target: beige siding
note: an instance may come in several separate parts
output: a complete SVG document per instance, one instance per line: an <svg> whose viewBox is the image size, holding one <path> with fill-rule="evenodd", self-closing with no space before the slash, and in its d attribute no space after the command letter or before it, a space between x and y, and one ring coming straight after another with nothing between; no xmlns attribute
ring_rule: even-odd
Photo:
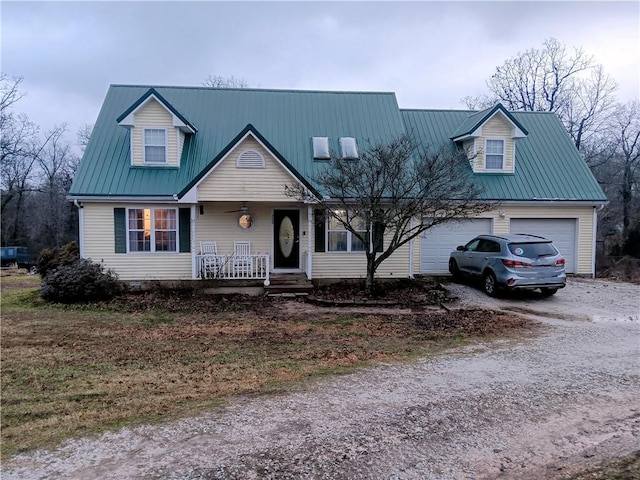
<svg viewBox="0 0 640 480"><path fill-rule="evenodd" d="M234 241L251 241L251 253L272 253L273 231L272 221L273 209L278 207L275 205L246 203L255 217L255 223L252 229L242 230L238 225L238 212L231 212L239 208L238 203L226 202L218 202L214 203L205 203L203 215L196 211L196 251L200 250L200 241L216 241L219 254L232 254ZM301 230L306 230L306 223L302 223L302 217L300 223ZM303 215L306 221L306 208Z"/></svg>
<svg viewBox="0 0 640 480"><path fill-rule="evenodd" d="M182 154L185 138L185 133L177 128L178 141L177 146L177 152L176 157L179 165Z"/></svg>
<svg viewBox="0 0 640 480"><path fill-rule="evenodd" d="M504 206L495 211L486 213L478 217L483 218L491 218L493 222L493 234L505 234L510 232L510 218L528 218L575 219L577 226L576 238L577 242L576 251L576 273L580 275L591 275L593 271L593 255L595 246L593 242L593 207L533 206ZM414 249L414 266L416 257L419 263L420 249L420 244L418 240ZM504 212L504 218L499 215L500 211ZM413 270L417 273L420 270Z"/></svg>
<svg viewBox="0 0 640 480"><path fill-rule="evenodd" d="M513 129L512 125L501 113L497 113L482 126L482 137L476 138L475 143L477 152L476 165L476 172L485 171L484 150L485 152L485 141L487 138L494 139L505 139L504 152L504 171L510 173L514 173L514 157L515 141L512 137L513 133Z"/></svg>
<svg viewBox="0 0 640 480"><path fill-rule="evenodd" d="M231 152L205 179L198 187L198 202L209 201L286 201L290 202L293 200L284 194L285 185L290 184L294 181L293 177L256 141L249 136ZM236 168L237 157L246 150L254 150L260 153L265 159L265 168Z"/></svg>
<svg viewBox="0 0 640 480"><path fill-rule="evenodd" d="M342 252L313 253L313 279L330 278L364 278L366 275L366 255L362 252L356 252L352 253ZM390 257L383 262L376 272L376 276L382 278L405 278L409 276L409 246L405 245L399 249Z"/></svg>
<svg viewBox="0 0 640 480"><path fill-rule="evenodd" d="M84 207L84 251L86 257L98 262L104 262L105 267L114 269L122 280L168 279L190 279L192 274L191 253L146 253L114 254L114 236L113 209L140 206L131 204L99 204L87 203ZM200 241L215 240L220 253L232 253L234 240L250 240L252 253L271 253L271 269L273 269L273 234L272 217L274 208L295 208L277 203L246 203L256 218L255 227L248 231L241 230L237 224L238 213L228 211L238 209L240 205L236 202L203 203L203 216L196 210L196 229L195 244L197 253ZM511 218L576 218L577 232L576 265L578 274L587 275L592 274L593 242L593 207L538 206L534 207L504 206L498 209L505 213L502 218L497 211L488 212L480 217L493 219L493 234L509 233ZM366 258L363 253L313 252L313 278L363 278L366 274ZM410 247L407 244L382 263L376 274L382 278L408 277L409 273ZM300 207L300 267L304 272L309 237L314 248L313 228L308 232L307 207ZM414 240L413 255L413 273L419 273L420 263L420 238Z"/></svg>
<svg viewBox="0 0 640 480"><path fill-rule="evenodd" d="M364 252L314 252L315 241L313 228L311 232L312 258L312 275L314 279L359 278L366 277L367 260ZM397 250L379 266L376 272L376 276L382 278L407 278L410 274L410 246L407 244ZM414 273L418 273L415 269L415 259L420 257L414 255ZM389 240L385 237L385 245Z"/></svg>
<svg viewBox="0 0 640 480"><path fill-rule="evenodd" d="M85 246L84 253L85 257L97 262L103 262L105 267L112 269L117 272L121 280L161 280L192 279L192 266L191 253L141 253L119 254L114 253L115 249L114 230L114 208L125 208L135 206L127 204L103 204L85 203L84 208L84 238ZM177 205L171 205L174 209Z"/></svg>
<svg viewBox="0 0 640 480"><path fill-rule="evenodd" d="M145 128L165 128L167 137L167 165L172 166L179 166L178 145L178 136L179 130L173 126L173 116L160 103L152 99L136 112L134 120L135 126L131 130L132 154L132 164L138 166L145 165L143 153L144 144L143 133Z"/></svg>
<svg viewBox="0 0 640 480"><path fill-rule="evenodd" d="M247 240L251 242L251 252L256 253L267 253L271 254L270 269L273 270L274 241L272 220L273 210L278 208L295 209L295 207L284 206L277 203L270 204L246 203L256 218L255 226L249 231L241 230L237 224L238 213L228 211L237 209L239 205L234 202L204 203L203 215L197 214L196 248L197 252L201 241L216 241L219 254L232 254L234 241ZM313 278L359 278L366 276L366 256L361 252L354 253L340 252L313 253L314 244L313 227L309 232L307 218L307 209L305 205L300 209L300 270L305 271L309 237L311 235L312 263ZM409 246L407 245L395 252L393 256L383 262L376 274L381 277L407 277L409 273Z"/></svg>

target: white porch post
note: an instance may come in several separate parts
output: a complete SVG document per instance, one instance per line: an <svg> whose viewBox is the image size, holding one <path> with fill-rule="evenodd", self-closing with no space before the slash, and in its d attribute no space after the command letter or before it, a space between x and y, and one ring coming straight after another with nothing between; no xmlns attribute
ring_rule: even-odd
<svg viewBox="0 0 640 480"><path fill-rule="evenodd" d="M75 204L78 209L79 235L78 241L79 239L79 254L81 258L85 258L85 252L84 229L84 206L76 201Z"/></svg>
<svg viewBox="0 0 640 480"><path fill-rule="evenodd" d="M308 205L307 210L307 217L308 222L307 229L307 248L306 271L307 279L310 280L312 279L312 232L314 231L313 226L313 209L311 205Z"/></svg>
<svg viewBox="0 0 640 480"><path fill-rule="evenodd" d="M192 205L190 208L190 243L191 243L190 247L192 262L192 279L198 279L198 274L196 262L196 230L195 226L196 220L196 205Z"/></svg>

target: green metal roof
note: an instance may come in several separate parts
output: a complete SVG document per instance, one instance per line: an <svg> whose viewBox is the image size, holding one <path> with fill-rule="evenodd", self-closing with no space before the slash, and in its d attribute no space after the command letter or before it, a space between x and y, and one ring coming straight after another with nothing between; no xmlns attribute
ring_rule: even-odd
<svg viewBox="0 0 640 480"><path fill-rule="evenodd" d="M528 137L516 139L515 174L483 173L474 175L475 180L484 188L484 198L495 200L514 200L519 201L534 200L588 201L599 202L606 201L606 197L556 115L548 112L510 112L518 123L526 127ZM401 110L407 126L422 143L440 145L449 141L452 133L469 118L470 111L440 110Z"/></svg>
<svg viewBox="0 0 640 480"><path fill-rule="evenodd" d="M311 148L311 136L325 136L330 138L332 148L337 151L339 137L355 137L360 149L366 148L368 142L380 144L404 133L404 125L394 93L298 91L241 89L216 89L201 87L162 87L114 85L110 87L70 191L70 196L163 196L183 193L204 170L210 168L223 150L250 124L301 177L310 180L326 163L314 161ZM116 121L147 93L151 87L178 113L199 129L195 135L187 135L179 168L131 166L130 157L129 132Z"/></svg>
<svg viewBox="0 0 640 480"><path fill-rule="evenodd" d="M71 197L144 197L181 196L231 149L246 132L251 131L301 180L314 189L312 178L327 162L313 160L311 137L329 137L332 150L339 151L339 137L355 137L360 150L366 149L368 144L383 143L411 131L426 145L452 144L449 136L465 125L482 120L492 109L482 112L429 110L399 110L395 94L382 92L340 92L240 89L216 89L204 87L174 87L113 85L109 89L70 191ZM516 173L512 175L480 174L473 176L486 188L486 198L522 200L549 199L603 201L605 197L556 116L545 113L510 113L515 122L530 133L527 138L517 140ZM197 133L186 135L180 167L131 166L129 131L117 123L153 93L179 118L198 129Z"/></svg>

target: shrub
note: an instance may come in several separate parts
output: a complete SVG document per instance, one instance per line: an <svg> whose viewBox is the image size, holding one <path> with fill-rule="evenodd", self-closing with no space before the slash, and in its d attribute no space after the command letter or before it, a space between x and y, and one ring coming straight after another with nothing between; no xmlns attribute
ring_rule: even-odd
<svg viewBox="0 0 640 480"><path fill-rule="evenodd" d="M61 247L43 249L40 253L37 260L36 265L41 278L45 278L48 272L64 265L71 265L79 259L79 245L75 242L71 242Z"/></svg>
<svg viewBox="0 0 640 480"><path fill-rule="evenodd" d="M84 259L79 259L73 263L61 266L56 269L49 271L43 281L40 294L45 301L57 303L73 303L108 300L124 292L124 285L118 279L117 274L111 270L104 270L103 265Z"/></svg>

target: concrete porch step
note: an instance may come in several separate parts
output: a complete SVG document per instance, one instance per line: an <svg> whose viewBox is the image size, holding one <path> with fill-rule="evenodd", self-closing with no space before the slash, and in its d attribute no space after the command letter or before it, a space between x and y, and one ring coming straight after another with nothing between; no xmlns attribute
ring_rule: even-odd
<svg viewBox="0 0 640 480"><path fill-rule="evenodd" d="M302 295L311 293L314 288L312 283L308 280L304 274L275 274L270 276L270 285L264 288L267 295L289 293L297 295Z"/></svg>

